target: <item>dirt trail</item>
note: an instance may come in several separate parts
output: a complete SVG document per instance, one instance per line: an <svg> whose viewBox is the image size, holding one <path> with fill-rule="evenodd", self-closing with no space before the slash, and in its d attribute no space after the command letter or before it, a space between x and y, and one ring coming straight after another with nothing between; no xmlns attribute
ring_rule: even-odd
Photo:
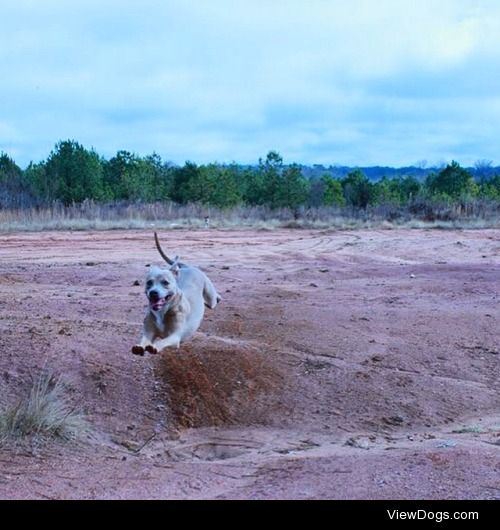
<svg viewBox="0 0 500 530"><path fill-rule="evenodd" d="M77 447L53 444L35 451L0 449L0 498L500 498L500 353L499 349L500 231L491 230L469 231L404 230L324 231L290 230L264 231L209 231L162 231L163 248L204 269L221 292L224 302L207 315L197 336L179 350L137 359L129 350L139 334L144 307L142 282L147 264L159 262L151 232L141 231L24 233L0 235L0 377L3 401L15 399L28 389L31 377L48 368L64 376L71 400L82 405L94 429L93 437Z"/></svg>

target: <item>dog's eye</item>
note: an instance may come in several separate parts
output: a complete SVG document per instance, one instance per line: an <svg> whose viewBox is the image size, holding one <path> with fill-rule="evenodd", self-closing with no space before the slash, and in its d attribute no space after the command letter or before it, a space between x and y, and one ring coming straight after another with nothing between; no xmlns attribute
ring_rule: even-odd
<svg viewBox="0 0 500 530"><path fill-rule="evenodd" d="M146 287L148 288L152 286L153 285L153 281L152 280L148 280L146 283Z"/></svg>
<svg viewBox="0 0 500 530"><path fill-rule="evenodd" d="M169 284L170 283L166 280L162 280L162 282L161 282L163 286L168 286Z"/></svg>

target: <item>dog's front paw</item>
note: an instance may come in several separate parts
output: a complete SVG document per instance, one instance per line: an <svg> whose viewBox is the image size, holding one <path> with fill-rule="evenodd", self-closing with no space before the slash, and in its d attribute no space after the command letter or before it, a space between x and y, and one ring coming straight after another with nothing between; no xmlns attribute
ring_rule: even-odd
<svg viewBox="0 0 500 530"><path fill-rule="evenodd" d="M143 356L145 352L144 348L142 346L138 345L134 345L131 350L134 355L138 355Z"/></svg>
<svg viewBox="0 0 500 530"><path fill-rule="evenodd" d="M157 354L158 352L158 351L153 345L150 345L146 346L145 350L151 354Z"/></svg>

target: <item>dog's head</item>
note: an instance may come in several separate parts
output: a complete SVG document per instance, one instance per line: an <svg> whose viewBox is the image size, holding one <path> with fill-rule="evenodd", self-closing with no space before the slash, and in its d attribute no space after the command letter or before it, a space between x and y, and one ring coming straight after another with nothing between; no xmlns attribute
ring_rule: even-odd
<svg viewBox="0 0 500 530"><path fill-rule="evenodd" d="M146 278L145 289L145 293L148 299L150 309L154 311L160 311L163 309L168 309L172 306L179 294L179 288L176 279L178 272L178 267L175 265L168 269L163 269L155 266L151 268Z"/></svg>

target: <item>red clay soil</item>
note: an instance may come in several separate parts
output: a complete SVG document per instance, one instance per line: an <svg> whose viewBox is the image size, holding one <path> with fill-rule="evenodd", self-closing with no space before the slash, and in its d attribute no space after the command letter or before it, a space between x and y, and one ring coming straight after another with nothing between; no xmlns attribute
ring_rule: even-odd
<svg viewBox="0 0 500 530"><path fill-rule="evenodd" d="M82 407L94 432L78 444L51 442L35 448L23 444L0 447L0 498L76 498L401 499L500 499L500 357L499 352L500 232L493 230L459 231L417 230L310 231L306 230L248 231L175 231L160 233L165 250L205 269L223 296L223 303L207 314L198 334L179 349L139 358L129 353L140 334L145 302L143 283L147 264L160 263L150 231L20 233L0 235L0 362L1 402L12 402L26 393L32 378L49 369L64 378L68 399Z"/></svg>

